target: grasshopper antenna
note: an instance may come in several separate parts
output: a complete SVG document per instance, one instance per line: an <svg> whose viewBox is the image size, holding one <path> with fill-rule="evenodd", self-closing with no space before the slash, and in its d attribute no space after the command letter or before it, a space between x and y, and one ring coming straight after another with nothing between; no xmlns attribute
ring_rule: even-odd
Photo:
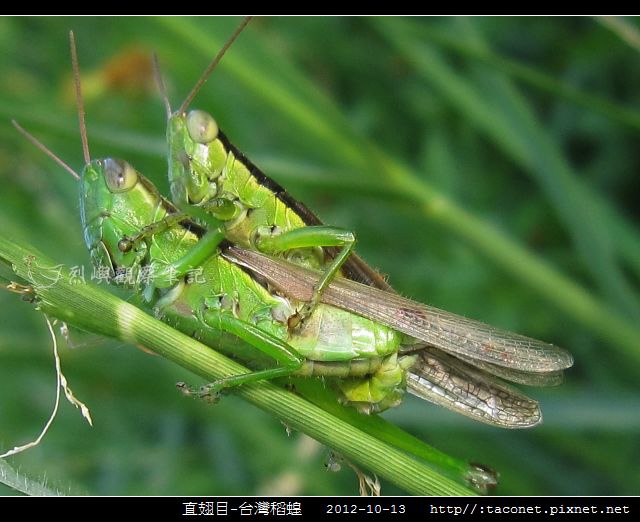
<svg viewBox="0 0 640 522"><path fill-rule="evenodd" d="M166 88L161 71L157 54L154 52L152 56L153 69L154 73L154 79L159 91L165 106L167 117L167 119L170 119L172 113L170 103L167 94Z"/></svg>
<svg viewBox="0 0 640 522"><path fill-rule="evenodd" d="M212 72L221 60L228 49L234 42L253 17L251 16L246 16L234 32L207 67L191 91L182 104L178 111L180 113L184 113L205 82L206 82Z"/></svg>
<svg viewBox="0 0 640 522"><path fill-rule="evenodd" d="M85 164L89 164L91 160L88 143L85 116L85 112L82 95L79 68L74 32L70 30L69 35L72 64L76 95L76 99L80 131L84 158Z"/></svg>
<svg viewBox="0 0 640 522"><path fill-rule="evenodd" d="M52 159L71 174L76 180L80 180L80 176L66 163L56 155L41 142L22 127L19 125L15 119L11 119L12 124L16 129L19 132L35 146L44 153Z"/></svg>

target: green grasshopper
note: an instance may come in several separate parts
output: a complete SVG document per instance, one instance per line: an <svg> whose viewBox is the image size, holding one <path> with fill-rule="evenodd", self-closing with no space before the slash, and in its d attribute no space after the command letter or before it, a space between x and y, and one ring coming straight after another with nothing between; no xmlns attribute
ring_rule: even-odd
<svg viewBox="0 0 640 522"><path fill-rule="evenodd" d="M224 240L227 232L213 219L207 231L190 221L159 194L150 182L121 159L90 160L81 102L78 96L85 166L81 178L81 214L85 239L95 266L106 266L115 273L133 269L150 275L143 285L145 298L163 321L244 362L255 371L208 385L206 394L257 380L295 375L323 377L332 382L343 401L366 413L377 412L400 403L408 380L410 392L475 419L493 425L515 428L536 425L542 417L537 403L490 375L495 374L518 383L542 385L558 383L562 370L572 365L571 355L552 345L506 332L410 301L388 292L339 278L326 284L326 296L311 308L305 321L295 321L299 310L312 298L323 275L308 274L303 267L232 246ZM278 294L242 267L256 272L289 297ZM189 271L199 266L206 284L188 279ZM73 62L78 63L72 44Z"/></svg>
<svg viewBox="0 0 640 522"><path fill-rule="evenodd" d="M219 243L223 233L215 228L205 233L192 223L177 224L156 233L137 249L123 253L118 246L122 238L175 212L175 207L162 198L149 181L122 160L108 159L88 162L81 177L81 211L85 239L95 266L108 266L116 272L124 269L149 267L154 275L145 292L157 315L173 326L260 370L214 383L206 389L211 392L258 380L293 375L326 377L336 386L343 401L371 414L400 403L408 374L412 384L410 391L424 398L437 401L443 391L450 401L444 405L479 420L507 427L524 427L538 423L541 417L537 403L498 381L437 349L424 347L402 333L407 323L414 334L425 327L434 344L457 346L457 352L465 358L481 358L474 348L480 342L485 342L485 355L476 365L484 369L502 365L502 376L540 385L547 377L554 381L560 369L571 364L571 357L559 348L520 336L499 331L379 290L353 282L350 296L337 307L322 303L316 306L306 321L292 328L291 321L302 302L284 298L269 290L241 268L240 263L257 268L259 263L241 255L257 254ZM379 301L375 309L381 311L381 321L348 311L358 300L375 296ZM296 265L276 263L257 253L272 273L277 265L293 275ZM195 267L201 267L206 284L188 281L185 276ZM405 314L401 322L386 318L401 310ZM341 288L336 281L327 288L327 297L331 297L333 288ZM269 369L269 357L280 365ZM391 307L385 300L389 297L396 298ZM384 322L395 322L396 329L386 326ZM431 315L417 320L427 310ZM463 335L467 337L467 344L460 342ZM271 277L273 283L285 278Z"/></svg>
<svg viewBox="0 0 640 522"><path fill-rule="evenodd" d="M571 355L555 346L506 332L416 303L402 297L340 278L329 285L324 294L333 304L318 303L305 321L292 326L292 320L311 293L304 294L305 281L310 289L319 277L303 279L304 268L221 242L225 232L215 227L206 232L191 223L173 224L139 244L139 248L123 252L119 247L121 238L170 216L176 209L159 195L150 182L122 160L109 159L87 163L81 179L81 206L84 234L94 263L116 270L151 267L154 277L145 292L157 315L173 326L258 369L208 385L207 393L254 381L292 375L328 378L340 393L342 401L370 414L400 403L409 376L411 392L479 420L504 427L525 427L537 424L541 418L538 404L491 377L487 371L518 382L537 385L555 383L563 369L571 365ZM241 268L242 264L261 274L286 293L300 295L301 301L274 293ZM206 284L186 281L187 272L201 266ZM268 369L270 358L280 366ZM461 356L466 363L441 350ZM255 349L247 352L246 343ZM274 275L278 269L285 275Z"/></svg>

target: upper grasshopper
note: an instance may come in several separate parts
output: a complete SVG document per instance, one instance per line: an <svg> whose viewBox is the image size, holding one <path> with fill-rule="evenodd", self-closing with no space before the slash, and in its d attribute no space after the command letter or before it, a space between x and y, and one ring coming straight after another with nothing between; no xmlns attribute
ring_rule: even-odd
<svg viewBox="0 0 640 522"><path fill-rule="evenodd" d="M349 278L388 291L393 291L384 278L353 253L356 240L353 232L337 227L324 225L306 206L292 197L283 187L267 176L228 140L211 115L203 110L189 110L189 105L224 54L249 21L249 16L241 24L206 69L190 93L179 108L173 113L165 94L167 111L168 173L172 200L180 209L186 210L189 205L196 205L203 209L223 227L227 239L232 243L264 253L281 256L303 266L321 269L323 273L316 284L311 300L300 313L301 320L308 316L318 302L323 291L333 278L340 273ZM158 74L160 87L165 90Z"/></svg>

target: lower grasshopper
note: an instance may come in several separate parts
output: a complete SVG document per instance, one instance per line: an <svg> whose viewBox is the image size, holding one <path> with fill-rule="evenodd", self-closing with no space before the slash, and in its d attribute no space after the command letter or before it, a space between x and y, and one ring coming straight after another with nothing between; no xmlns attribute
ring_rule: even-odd
<svg viewBox="0 0 640 522"><path fill-rule="evenodd" d="M358 403L363 411L379 411L398 401L409 368L411 392L477 419L497 425L516 427L535 425L541 418L537 404L493 379L490 374L523 384L548 385L560 383L562 370L572 365L572 356L557 347L444 312L397 296L383 278L352 253L355 240L353 233L321 224L317 217L264 174L230 143L209 113L185 110L217 63L248 22L247 17L216 56L178 110L172 115L167 101L170 180L173 199L182 207L196 203L208 213L203 218L210 230L198 243L197 252L226 250L225 258L257 272L284 295L288 312L271 310L271 318L286 324L285 347L276 342L258 347L289 369L281 368L281 374L310 373L333 375L343 378L363 371L359 384L340 384L346 402ZM150 221L119 229L118 245L101 243L110 260L135 255L135 264L157 262L144 254L165 234L172 234L185 225L185 214L173 211L165 201L166 212ZM373 365L367 369L351 370L332 363L366 361L370 365L376 357L388 357L384 372L399 372L390 389L385 385L373 394L370 386L378 378ZM283 264L262 256L240 255L242 250L229 250L227 242L272 254L290 253L296 265ZM354 348L353 316L370 320L362 329L369 344L363 353ZM247 281L237 289L218 287L221 298L237 317L246 320L230 303L246 292ZM277 375L273 369L215 385L219 387ZM305 279L311 293L300 290L303 277L297 265L322 269L319 275ZM345 292L349 283L338 276L333 289L331 283L341 270L347 277L373 287L352 286ZM372 333L382 325L400 336L390 335L378 346L379 333ZM310 361L330 363L326 369L303 370ZM345 393L345 386L363 386L364 396ZM331 307L318 305L326 289ZM177 261L166 264L172 268L192 266L189 253L189 266ZM222 272L236 270L218 259ZM314 247L342 247L341 251L319 249ZM150 191L151 185L140 176L141 183ZM165 296L158 302L164 307L168 302ZM261 297L265 308L270 297ZM330 330L332 339L321 337ZM340 308L348 315L341 315L334 307ZM206 299L188 286L189 291Z"/></svg>
<svg viewBox="0 0 640 522"><path fill-rule="evenodd" d="M559 348L432 309L406 299L362 285L348 288L352 293L338 305L347 310L323 303L317 305L307 320L293 327L290 322L303 302L275 294L239 266L246 265L268 277L278 267L296 279L296 266L284 262L266 261L260 254L244 252L263 259L262 264L251 257L242 257L244 251L219 243L224 232L214 228L205 233L192 223L173 224L139 244L139 248L123 252L117 247L122 238L167 217L176 209L159 195L150 182L122 160L106 159L87 163L81 178L81 209L84 234L94 264L119 272L125 269L146 270L150 277L144 293L161 319L255 368L251 373L236 376L208 385L208 393L254 381L290 375L321 376L332 381L345 401L370 414L397 404L402 398L408 374L412 383L411 392L483 422L506 427L525 427L537 424L541 418L537 403L490 376L486 369L515 381L541 385L556 380L561 369L571 365L571 357ZM269 277L269 281L306 300L295 284L288 285L285 277ZM463 357L485 373L437 349L423 346L425 341ZM187 280L188 271L200 266L206 284ZM343 288L336 281L327 288L327 299L333 299L333 288ZM357 315L353 311L357 302L361 302ZM279 365L270 369L269 358Z"/></svg>

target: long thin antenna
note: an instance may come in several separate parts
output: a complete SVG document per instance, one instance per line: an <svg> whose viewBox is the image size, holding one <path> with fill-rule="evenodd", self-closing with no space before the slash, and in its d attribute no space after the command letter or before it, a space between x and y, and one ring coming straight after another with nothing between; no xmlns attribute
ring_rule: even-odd
<svg viewBox="0 0 640 522"><path fill-rule="evenodd" d="M85 116L85 112L82 95L79 68L74 32L70 30L69 34L72 65L75 87L79 124L85 164L89 164L91 160L88 143Z"/></svg>
<svg viewBox="0 0 640 522"><path fill-rule="evenodd" d="M167 94L166 88L161 71L157 54L154 52L152 56L153 69L155 82L157 86L165 106L167 117L169 120L171 116L171 108L169 100Z"/></svg>
<svg viewBox="0 0 640 522"><path fill-rule="evenodd" d="M41 142L22 127L19 125L15 119L11 119L12 123L15 128L34 145L40 150L52 159L67 171L78 180L80 180L80 176L66 163L62 160L49 149Z"/></svg>
<svg viewBox="0 0 640 522"><path fill-rule="evenodd" d="M178 112L181 113L185 112L188 107L203 85L207 80L212 72L218 64L228 49L233 43L251 20L253 16L246 16L235 31L220 50L205 70L191 91L182 104Z"/></svg>

